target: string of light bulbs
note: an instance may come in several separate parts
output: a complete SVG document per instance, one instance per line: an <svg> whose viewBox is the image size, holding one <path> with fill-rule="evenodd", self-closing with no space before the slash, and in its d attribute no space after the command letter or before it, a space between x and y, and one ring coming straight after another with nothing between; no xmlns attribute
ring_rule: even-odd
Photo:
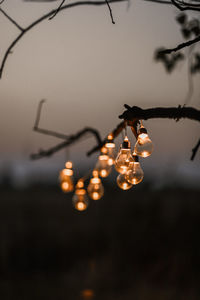
<svg viewBox="0 0 200 300"><path fill-rule="evenodd" d="M108 177L112 170L113 165L118 173L116 180L118 187L123 190L128 190L142 181L144 177L144 173L139 162L139 157L145 158L151 155L153 151L153 144L147 132L147 130L143 125L142 120L139 123L139 128L135 135L136 137L136 142L132 150L131 148L131 144L128 138L127 129L127 123L124 129L125 131L125 136L116 156L116 147L113 134L108 134L106 143L102 148L96 164L92 172L92 176L86 189L85 186L85 181L88 176L84 176L77 181L76 185L74 185L73 172L73 165L71 161L67 161L64 169L60 171L59 179L61 188L64 193L69 193L74 191L74 194L72 198L72 203L75 209L82 211L86 210L89 204L89 198L96 201L102 198L104 194L104 189L101 178ZM131 128L135 134L134 128Z"/></svg>

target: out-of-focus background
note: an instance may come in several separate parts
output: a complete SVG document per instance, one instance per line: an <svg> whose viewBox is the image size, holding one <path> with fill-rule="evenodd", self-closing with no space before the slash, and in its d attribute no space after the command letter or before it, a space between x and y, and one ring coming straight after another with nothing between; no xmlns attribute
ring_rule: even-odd
<svg viewBox="0 0 200 300"><path fill-rule="evenodd" d="M86 126L97 128L103 137L119 123L118 115L122 113L124 103L145 108L157 106L177 106L183 103L188 90L187 62L180 63L171 75L166 73L162 64L157 63L153 60L155 49L161 46L173 46L183 40L175 19L177 11L174 7L134 0L129 7L127 3L112 3L112 9L116 24L112 25L107 7L77 7L62 12L50 21L46 20L24 36L8 59L0 84L0 134L1 138L0 159L0 289L1 299L134 299L199 299L199 264L200 260L198 240L200 212L199 199L200 165L198 153L194 162L190 162L191 150L199 138L199 123L192 121L150 120L145 123L155 148L151 157L140 161L145 175L143 182L127 192L120 191L115 182L116 172L103 182L105 186L105 197L98 201L90 201L87 211L81 213L74 210L71 201L72 195L61 194L58 182L58 175L68 157L74 162L75 179L85 174L94 166L98 153L88 158L85 153L95 145L95 139L87 137L71 147L67 154L65 150L49 158L31 162L29 156L41 148L46 149L58 143L58 139L38 134L32 131L39 99L47 99L42 111L41 127L69 134L74 133ZM24 27L59 4L55 1L44 3L34 3L17 0L7 0L0 6ZM0 14L0 55L1 58L18 31L4 16ZM194 80L195 91L189 104L200 109L198 75ZM135 142L132 133L128 132L131 142ZM116 140L117 148L121 140L121 136Z"/></svg>

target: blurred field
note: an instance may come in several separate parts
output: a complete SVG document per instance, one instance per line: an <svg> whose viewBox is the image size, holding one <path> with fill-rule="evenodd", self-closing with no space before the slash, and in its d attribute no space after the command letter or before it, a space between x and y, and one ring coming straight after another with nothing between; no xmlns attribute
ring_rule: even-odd
<svg viewBox="0 0 200 300"><path fill-rule="evenodd" d="M151 190L148 185L143 185L127 192L120 191L117 187L106 186L106 196L100 201L91 201L87 211L80 213L72 208L71 199L72 195L63 195L57 187L37 186L23 190L15 190L10 186L1 186L0 194L0 299L22 299L26 300L39 299L75 300L79 299L118 300L137 299L135 300L200 299L200 247L199 243L200 221L200 190L192 190L176 188L168 188L161 190Z"/></svg>

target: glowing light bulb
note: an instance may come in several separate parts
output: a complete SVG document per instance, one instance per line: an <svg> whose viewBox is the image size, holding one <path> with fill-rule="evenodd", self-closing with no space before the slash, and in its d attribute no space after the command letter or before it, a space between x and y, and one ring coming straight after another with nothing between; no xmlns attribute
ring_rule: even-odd
<svg viewBox="0 0 200 300"><path fill-rule="evenodd" d="M84 188L80 188L78 187L79 186L79 181L78 184L78 186L76 185L76 188L75 193L72 199L72 202L75 208L76 209L80 211L83 211L87 209L89 202L86 191ZM83 182L82 180L81 184L82 186L82 182Z"/></svg>
<svg viewBox="0 0 200 300"><path fill-rule="evenodd" d="M115 161L115 167L118 173L125 174L127 172L129 165L129 163L133 161L133 157L132 156L130 147L130 143L127 137L126 136L122 144L121 145L120 150Z"/></svg>
<svg viewBox="0 0 200 300"><path fill-rule="evenodd" d="M144 174L139 162L138 157L135 153L133 153L133 157L134 161L130 163L129 167L125 176L127 181L132 184L135 185L139 183L143 180L144 176Z"/></svg>
<svg viewBox="0 0 200 300"><path fill-rule="evenodd" d="M143 125L142 125L139 130L139 132L136 144L135 145L135 150L136 154L142 157L147 157L151 155L153 151L153 144L147 133L146 127L145 129Z"/></svg>
<svg viewBox="0 0 200 300"><path fill-rule="evenodd" d="M109 157L108 161L108 165L112 166L114 164L116 156L115 153L115 143L113 141L113 137L110 133L107 138L108 140L105 145L105 146L107 150L107 154Z"/></svg>
<svg viewBox="0 0 200 300"><path fill-rule="evenodd" d="M59 180L60 178L60 186L62 190L64 193L71 192L74 190L73 176L72 163L73 162L69 161L65 163L66 168L60 171Z"/></svg>
<svg viewBox="0 0 200 300"><path fill-rule="evenodd" d="M101 182L101 180L98 176L98 171L94 170L93 172L93 176L90 180L90 182L87 189L89 197L94 200L98 200L101 199L104 193L104 188Z"/></svg>
<svg viewBox="0 0 200 300"><path fill-rule="evenodd" d="M70 176L66 181L62 181L60 185L62 190L64 193L71 192L74 190L74 185L72 180Z"/></svg>
<svg viewBox="0 0 200 300"><path fill-rule="evenodd" d="M109 160L109 156L105 154L101 154L98 159L98 161L96 165L96 169L97 169L100 176L105 178L106 177L111 173L112 167L113 166L110 166L108 162Z"/></svg>
<svg viewBox="0 0 200 300"><path fill-rule="evenodd" d="M127 190L131 188L133 185L134 184L132 184L126 180L126 174L119 174L117 177L117 183L120 189L121 188L123 190Z"/></svg>

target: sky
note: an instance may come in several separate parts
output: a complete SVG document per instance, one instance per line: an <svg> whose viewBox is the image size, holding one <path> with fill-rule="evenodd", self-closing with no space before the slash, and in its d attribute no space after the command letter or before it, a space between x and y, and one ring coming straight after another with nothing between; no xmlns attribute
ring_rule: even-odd
<svg viewBox="0 0 200 300"><path fill-rule="evenodd" d="M0 81L0 134L1 138L0 155L0 173L4 172L8 167L19 182L24 182L40 174L40 178L48 178L49 174L59 171L64 165L66 158L66 152L62 151L52 157L36 161L30 161L29 155L41 148L46 149L61 141L55 138L41 135L32 131L38 102L42 99L47 100L42 112L41 127L68 134L75 133L87 125L98 129L103 137L111 131L120 121L117 117L124 111L123 104L136 105L145 108L160 106L177 106L184 103L184 99L188 89L187 74L187 63L181 63L175 71L170 75L166 73L162 64L156 63L153 58L155 49L161 46L171 47L182 41L182 37L175 19L178 10L170 6L155 4L139 0L133 1L128 9L127 3L113 3L112 8L116 25L111 23L107 6L98 7L84 6L62 11L52 21L46 20L26 34L17 45L9 57L4 70L3 77ZM199 153L194 162L190 161L191 150L199 138L199 123L189 120L181 120L177 122L170 120L155 119L144 122L155 146L155 150L151 157L142 162L143 168L150 178L169 178L173 175L184 180L198 183L200 179L199 164ZM1 7L21 25L26 26L45 13L56 7L59 2L41 3L32 3L19 0L5 0ZM86 169L92 166L97 158L97 154L88 159L85 154L95 143L93 137L82 140L70 148L68 155L73 161L78 174L83 164ZM4 16L0 14L0 55L1 59L8 46L19 32ZM190 105L200 109L198 81L198 76L194 79L195 89ZM131 143L135 142L131 132L129 132ZM120 136L116 142L118 146L121 141Z"/></svg>

